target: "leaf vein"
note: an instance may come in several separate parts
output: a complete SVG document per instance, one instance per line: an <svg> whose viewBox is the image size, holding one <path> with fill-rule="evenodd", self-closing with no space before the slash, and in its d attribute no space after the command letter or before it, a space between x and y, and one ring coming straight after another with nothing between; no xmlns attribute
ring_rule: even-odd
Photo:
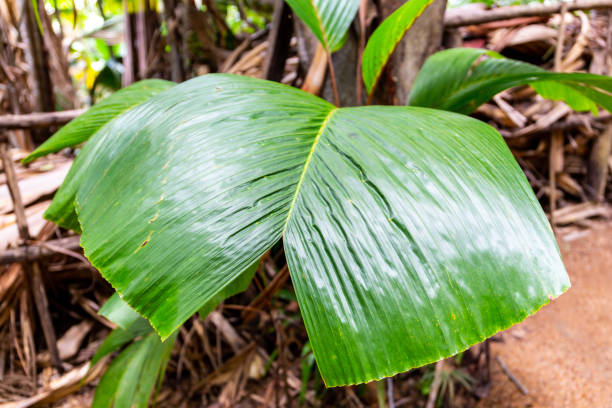
<svg viewBox="0 0 612 408"><path fill-rule="evenodd" d="M314 140L310 151L305 161L303 170L298 181L296 191L290 205L289 210L285 224L283 229L282 236L284 236L288 225L292 215L295 205L309 165L312 159L314 152L319 140L332 116L339 108L332 108L329 112L326 117L322 123L320 128Z"/></svg>

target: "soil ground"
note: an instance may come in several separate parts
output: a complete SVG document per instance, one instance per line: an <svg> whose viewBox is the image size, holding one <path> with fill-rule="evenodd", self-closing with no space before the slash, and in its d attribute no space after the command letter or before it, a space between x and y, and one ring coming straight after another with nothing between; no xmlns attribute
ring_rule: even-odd
<svg viewBox="0 0 612 408"><path fill-rule="evenodd" d="M492 373L493 383L489 395L478 404L479 408L500 407L567 408L612 408L612 223L596 224L585 233L559 234L559 243L572 285L570 290L524 322L504 332L501 337L502 341L491 343L492 358L499 356L511 372L529 392L525 396L502 371L498 362L492 361Z"/></svg>

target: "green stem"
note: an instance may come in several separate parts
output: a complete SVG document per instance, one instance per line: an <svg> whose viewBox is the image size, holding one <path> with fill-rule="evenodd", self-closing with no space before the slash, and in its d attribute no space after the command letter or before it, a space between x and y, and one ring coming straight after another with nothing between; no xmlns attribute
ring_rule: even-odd
<svg viewBox="0 0 612 408"><path fill-rule="evenodd" d="M377 387L378 407L381 408L387 408L385 390L385 381L384 379L376 382Z"/></svg>

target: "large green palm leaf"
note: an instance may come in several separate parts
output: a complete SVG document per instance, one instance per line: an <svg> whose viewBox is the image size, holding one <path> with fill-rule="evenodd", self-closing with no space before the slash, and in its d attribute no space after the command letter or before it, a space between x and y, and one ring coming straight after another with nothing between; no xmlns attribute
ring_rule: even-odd
<svg viewBox="0 0 612 408"><path fill-rule="evenodd" d="M164 339L191 315L229 289L250 265L283 236L292 279L321 373L328 386L369 381L451 355L523 319L570 286L551 231L529 185L498 133L487 125L461 115L419 108L401 107L339 108L294 88L251 78L213 74L188 81L152 98L107 124L86 144L46 216L68 227L78 218L83 235L82 244L89 259L133 308L146 317Z"/></svg>
<svg viewBox="0 0 612 408"><path fill-rule="evenodd" d="M563 101L579 112L590 110L596 114L599 105L612 113L612 77L585 73L559 73L547 71L537 66L520 61L505 58L498 53L484 49L462 48L455 48L441 51L429 57L416 79L410 95L409 105L434 108L469 114L496 94L506 89L523 85L531 85L542 97Z"/></svg>

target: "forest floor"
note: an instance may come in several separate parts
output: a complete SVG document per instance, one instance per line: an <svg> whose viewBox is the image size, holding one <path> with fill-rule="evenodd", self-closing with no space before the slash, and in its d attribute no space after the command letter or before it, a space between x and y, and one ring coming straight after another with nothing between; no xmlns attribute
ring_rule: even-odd
<svg viewBox="0 0 612 408"><path fill-rule="evenodd" d="M492 407L509 408L522 407L562 408L567 407L612 408L612 273L612 222L596 224L585 233L559 233L559 243L572 285L570 290L524 322L504 332L501 337L502 341L491 343L492 360L492 387L488 396L479 403L478 408ZM500 357L510 371L529 392L525 396L503 372L495 357Z"/></svg>
<svg viewBox="0 0 612 408"><path fill-rule="evenodd" d="M612 248L612 221L594 223L586 230L567 229L559 231L558 238L564 261L571 279L572 287L563 295L522 323L496 336L497 341L491 341L492 385L487 397L477 403L477 408L612 408L612 319ZM87 405L93 395L91 387L63 400L57 407L70 408ZM501 358L511 373L529 392L524 395L502 370L496 358ZM454 401L461 406L473 406L473 401Z"/></svg>

